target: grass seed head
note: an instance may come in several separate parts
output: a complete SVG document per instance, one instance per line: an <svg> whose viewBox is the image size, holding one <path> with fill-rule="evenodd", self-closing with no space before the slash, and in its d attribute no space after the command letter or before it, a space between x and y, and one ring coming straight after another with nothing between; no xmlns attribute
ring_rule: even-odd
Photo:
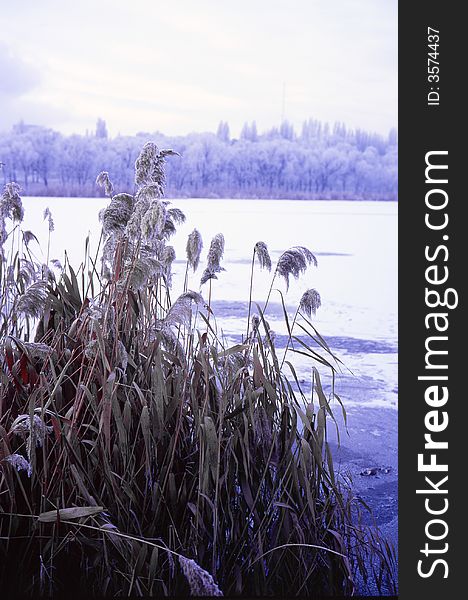
<svg viewBox="0 0 468 600"><path fill-rule="evenodd" d="M33 241L37 242L38 244L38 240L37 238L31 231L27 230L23 232L23 240L26 246L27 246ZM1 238L1 232L0 234L0 240ZM1 224L0 227L1 229Z"/></svg>
<svg viewBox="0 0 468 600"><path fill-rule="evenodd" d="M19 272L17 275L18 280L22 282L26 287L38 279L37 265L35 265L32 261L21 258L20 261L20 267Z"/></svg>
<svg viewBox="0 0 468 600"><path fill-rule="evenodd" d="M197 563L193 560L179 556L179 562L183 573L190 587L190 592L192 596L223 596L222 592L216 584L211 574L206 571Z"/></svg>
<svg viewBox="0 0 468 600"><path fill-rule="evenodd" d="M153 177L155 171L159 153L159 148L154 142L147 142L141 151L135 163L135 183L140 186L154 181ZM161 176L164 180L164 175L162 172Z"/></svg>
<svg viewBox="0 0 468 600"><path fill-rule="evenodd" d="M57 269L61 271L63 270L63 267L61 263L58 259L52 259L51 262L52 265Z"/></svg>
<svg viewBox="0 0 468 600"><path fill-rule="evenodd" d="M200 257L203 246L202 238L200 233L196 228L189 234L186 247L187 258L189 266L193 269L194 273L196 271L199 265Z"/></svg>
<svg viewBox="0 0 468 600"><path fill-rule="evenodd" d="M49 208L50 207L46 207L43 214L43 219L48 221L48 224L49 232L53 232L55 227L54 228L54 223L51 212Z"/></svg>
<svg viewBox="0 0 468 600"><path fill-rule="evenodd" d="M161 261L163 266L166 285L170 288L172 285L172 265L176 257L175 249L171 246L164 246L161 253Z"/></svg>
<svg viewBox="0 0 468 600"><path fill-rule="evenodd" d="M167 212L170 217L173 221L175 223L179 225L185 223L186 219L186 217L184 213L181 209L177 208L169 208Z"/></svg>
<svg viewBox="0 0 468 600"><path fill-rule="evenodd" d="M188 292L184 293L180 296L177 299L172 305L167 314L164 320L164 324L167 326L178 325L189 325L192 314L192 303L194 303L200 307L205 307L205 302L201 294L189 290Z"/></svg>
<svg viewBox="0 0 468 600"><path fill-rule="evenodd" d="M309 317L313 314L315 317L316 312L321 305L321 299L320 295L317 290L313 289L308 289L302 296L300 301L299 310L304 313Z"/></svg>
<svg viewBox="0 0 468 600"><path fill-rule="evenodd" d="M34 414L31 422L30 414L21 414L16 418L11 427L10 432L24 438L26 437L30 437L32 442L38 447L42 447L47 434L51 433L53 429L52 427L46 425L39 415Z"/></svg>
<svg viewBox="0 0 468 600"><path fill-rule="evenodd" d="M103 224L103 230L106 235L117 235L123 233L132 214L134 206L134 198L130 194L122 193L114 196L107 208L103 209L101 216Z"/></svg>
<svg viewBox="0 0 468 600"><path fill-rule="evenodd" d="M151 240L159 238L163 232L166 221L167 213L164 203L157 199L152 201L148 208L141 218L141 232L145 239L150 242Z"/></svg>
<svg viewBox="0 0 468 600"><path fill-rule="evenodd" d="M24 217L24 211L20 195L20 186L14 182L5 184L0 203L0 214L3 219L7 217L16 222L21 222Z"/></svg>
<svg viewBox="0 0 468 600"><path fill-rule="evenodd" d="M272 264L271 260L266 243L260 241L255 244L254 251L259 263L261 268L271 271Z"/></svg>
<svg viewBox="0 0 468 600"><path fill-rule="evenodd" d="M218 278L215 271L208 267L203 271L202 276L200 281L200 285L202 285L209 281L211 279L218 279ZM219 268L218 272L222 270Z"/></svg>
<svg viewBox="0 0 468 600"><path fill-rule="evenodd" d="M96 183L99 187L104 188L105 194L109 197L113 197L114 188L107 171L103 171L96 177Z"/></svg>
<svg viewBox="0 0 468 600"><path fill-rule="evenodd" d="M22 295L18 298L17 307L16 305L17 312L27 317L32 317L39 318L43 313L46 302L48 296L47 285L46 281L40 280L30 285Z"/></svg>
<svg viewBox="0 0 468 600"><path fill-rule="evenodd" d="M222 233L217 233L213 238L211 242L208 254L208 269L214 272L219 272L220 268L220 262L222 257L224 253L225 241L224 237Z"/></svg>
<svg viewBox="0 0 468 600"><path fill-rule="evenodd" d="M7 456L2 460L10 464L19 471L23 470L27 471L29 477L31 477L32 471L32 467L28 460L21 455L16 453L14 453Z"/></svg>
<svg viewBox="0 0 468 600"><path fill-rule="evenodd" d="M136 290L139 290L149 283L150 279L154 276L158 276L162 275L164 271L164 267L161 262L152 256L141 253L141 255L132 262L126 269L126 275L128 278L128 282L129 286Z"/></svg>
<svg viewBox="0 0 468 600"><path fill-rule="evenodd" d="M310 263L317 267L317 259L311 251L302 246L296 246L284 252L280 257L277 266L277 273L285 279L287 289L289 289L289 278L291 274L296 279L298 279L300 275L304 273Z"/></svg>

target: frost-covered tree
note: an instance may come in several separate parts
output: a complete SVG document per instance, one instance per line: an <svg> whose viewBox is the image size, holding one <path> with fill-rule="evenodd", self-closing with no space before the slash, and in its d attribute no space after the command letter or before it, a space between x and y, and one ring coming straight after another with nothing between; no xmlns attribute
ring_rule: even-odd
<svg viewBox="0 0 468 600"><path fill-rule="evenodd" d="M172 148L181 154L167 164L168 196L251 197L378 199L395 199L397 195L397 133L394 129L384 136L362 130L351 130L342 123L336 123L331 127L315 119L303 122L299 135L287 120L263 133L258 132L256 122L244 123L239 140L231 139L228 122L221 121L216 133L193 133L185 136L171 137L157 132L111 138L102 135L64 136L49 129L20 123L9 133L0 133L0 160L4 165L1 175L2 179L20 183L27 193L51 195L98 195L104 193L95 186L95 174L107 170L113 182L121 190L134 193L133 168L143 141L154 139L163 146ZM103 120L96 132L106 127Z"/></svg>

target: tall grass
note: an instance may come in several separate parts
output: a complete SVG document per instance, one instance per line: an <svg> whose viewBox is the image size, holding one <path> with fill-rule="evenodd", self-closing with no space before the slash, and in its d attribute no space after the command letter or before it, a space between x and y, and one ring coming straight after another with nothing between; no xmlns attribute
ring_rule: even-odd
<svg viewBox="0 0 468 600"><path fill-rule="evenodd" d="M185 290L179 298L170 300L171 266L175 254L168 242L185 216L163 199L165 157L171 154L148 142L137 159L135 195L115 194L106 173L97 177L111 199L101 216L103 227L101 261L88 250L81 266L40 264L33 253L34 235L21 229L22 211L18 187L9 185L2 196L0 363L0 580L3 594L49 595L59 593L108 596L145 595L352 595L358 580L371 581L384 591L393 589L394 555L387 542L360 522L361 507L350 486L335 474L326 431L336 402L334 390L326 396L318 367L334 374L337 362L309 319L321 302L316 292L311 290L291 323L284 309L289 336L286 353L292 352L293 342L310 358L313 374L312 392L307 398L287 356L279 355L264 311L257 306L243 343L230 347L217 333L215 316L199 291ZM298 248L285 252L273 275L298 277L313 260L309 250ZM210 283L219 271L225 239L219 234L211 244L203 280ZM202 243L197 231L189 238L187 270L198 268ZM270 266L265 245L254 249L262 265ZM295 335L298 325L309 337L309 345Z"/></svg>

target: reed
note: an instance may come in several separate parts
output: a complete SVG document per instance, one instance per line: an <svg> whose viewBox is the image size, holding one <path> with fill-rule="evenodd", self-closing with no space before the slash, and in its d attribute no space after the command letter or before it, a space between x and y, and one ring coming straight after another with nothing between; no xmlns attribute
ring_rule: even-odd
<svg viewBox="0 0 468 600"><path fill-rule="evenodd" d="M169 294L174 253L168 242L184 215L164 200L164 159L172 153L147 144L136 162L136 195L115 194L107 176L99 177L112 199L103 213L103 265L89 252L76 272L69 263L58 267L37 262L19 233L22 215L17 187L11 186L4 193L0 215L3 223L1 271L0 376L0 579L4 595L156 596L211 595L243 596L349 595L355 592L356 577L373 582L384 592L394 590L394 552L385 541L358 519L364 508L350 486L335 473L326 428L333 415L334 391L325 396L318 367L335 371L336 361L324 342L316 352L316 331L310 332L310 346L303 342L313 368L314 386L307 397L289 360L280 365L272 333L260 307L251 333L242 344L228 347L209 323L210 307L198 291L187 290L172 303ZM298 277L315 258L302 246L283 255L273 274ZM208 251L209 282L220 271L225 239L218 233ZM187 266L197 271L203 242L194 231L187 245ZM319 296L310 293L301 309L307 318L319 306ZM266 247L257 245L255 252L262 266L268 267Z"/></svg>

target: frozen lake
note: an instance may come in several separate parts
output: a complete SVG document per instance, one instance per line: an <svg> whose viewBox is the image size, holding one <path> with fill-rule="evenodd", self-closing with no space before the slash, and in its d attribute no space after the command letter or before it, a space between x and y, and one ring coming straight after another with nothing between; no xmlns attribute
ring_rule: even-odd
<svg viewBox="0 0 468 600"><path fill-rule="evenodd" d="M212 297L218 327L233 344L245 332L252 250L256 241L264 241L268 246L274 266L281 253L293 245L307 246L318 258L318 268L310 267L298 281L291 279L289 290L285 296L289 311L293 315L302 293L313 286L321 293L322 305L314 321L315 325L353 374L345 371L338 381L338 391L348 407L397 408L397 203L327 201L199 199L179 199L173 201L173 206L183 209L187 220L170 242L176 249L177 259L174 265L174 299L182 287L185 270L185 247L188 234L196 227L202 234L204 245L199 271L190 277L189 288L197 290L211 238L220 231L225 235L226 244L223 265L226 269L213 284ZM104 199L74 198L31 198L24 198L25 214L25 227L30 229L40 238L44 251L47 246L47 227L43 220L43 211L48 205L55 221L55 230L52 235L50 256L63 262L65 247L73 265L77 267L83 258L85 236L90 232L91 248L97 248L100 232L97 212L109 202ZM286 332L278 292L272 293L268 318L281 343ZM270 274L255 267L253 300L263 307L271 279ZM307 388L311 364L303 357L296 355L294 361ZM274 287L285 293L285 283L277 280ZM202 292L207 298L208 292L206 284Z"/></svg>
<svg viewBox="0 0 468 600"><path fill-rule="evenodd" d="M334 427L328 429L337 470L351 477L354 483L354 492L372 507L374 517L386 536L397 545L398 466L397 295L397 203L328 201L180 199L172 202L186 213L187 221L171 241L176 250L173 298L180 292L185 272L185 247L188 234L196 227L203 235L204 247L199 271L190 278L190 288L197 290L211 239L218 232L224 233L226 244L223 265L226 269L213 284L212 297L218 332L223 331L228 343L237 343L246 329L251 256L256 241L267 242L274 266L281 253L293 245L304 245L317 255L318 268L310 267L298 281L291 279L289 290L285 296L289 314L293 315L303 291L313 287L321 293L322 305L313 321L317 329L346 366L337 377L335 388L347 410L347 428L341 427L341 446L337 447ZM43 210L49 205L56 227L51 240L51 257L62 261L65 247L73 265L78 266L84 257L84 241L89 231L92 247L96 249L100 234L98 211L108 203L102 199L58 198L25 198L24 204L26 212L25 223L42 241L42 248L47 248L47 227L43 220ZM285 346L287 340L279 293L275 291L271 297L267 318L276 335L277 347ZM288 357L294 364L303 389L308 394L310 387L312 362L298 353ZM254 299L263 308L272 275L256 268L254 279ZM330 378L326 370L319 367L325 390L330 390ZM370 468L384 469L374 477L361 476ZM331 404L339 421L341 412L336 400ZM276 281L274 287L286 292L284 282ZM207 300L208 290L205 284L201 292Z"/></svg>

